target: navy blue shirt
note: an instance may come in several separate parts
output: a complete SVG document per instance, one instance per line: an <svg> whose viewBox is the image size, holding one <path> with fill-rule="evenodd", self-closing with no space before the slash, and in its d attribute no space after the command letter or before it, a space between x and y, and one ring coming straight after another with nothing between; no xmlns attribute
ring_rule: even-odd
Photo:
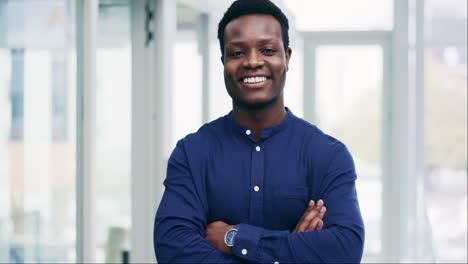
<svg viewBox="0 0 468 264"><path fill-rule="evenodd" d="M352 158L346 147L338 140L325 134L315 126L295 116L287 109L286 118L279 125L263 129L257 142L253 138L253 131L236 123L231 113L203 126L195 133L189 135L178 142L168 162L167 177L164 182L165 190L156 215L154 231L154 244L157 260L161 263L175 262L204 263L341 263L359 263L362 256L364 240L364 228L355 188L356 174ZM215 221L223 221L231 225L237 225L238 232L234 240L233 255L226 255L213 248L205 238L206 225ZM327 209L324 219L324 228L320 230L291 234L311 199L317 201L322 198Z"/></svg>

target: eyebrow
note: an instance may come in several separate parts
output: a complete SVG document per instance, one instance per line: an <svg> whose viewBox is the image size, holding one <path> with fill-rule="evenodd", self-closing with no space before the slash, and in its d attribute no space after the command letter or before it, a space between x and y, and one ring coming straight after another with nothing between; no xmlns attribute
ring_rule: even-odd
<svg viewBox="0 0 468 264"><path fill-rule="evenodd" d="M229 45L240 46L244 44L246 42L242 41L238 41L234 40L234 41L227 42L226 45L226 46ZM272 42L274 42L278 41L277 39L267 38L263 39L262 38L259 42L260 44L264 44Z"/></svg>

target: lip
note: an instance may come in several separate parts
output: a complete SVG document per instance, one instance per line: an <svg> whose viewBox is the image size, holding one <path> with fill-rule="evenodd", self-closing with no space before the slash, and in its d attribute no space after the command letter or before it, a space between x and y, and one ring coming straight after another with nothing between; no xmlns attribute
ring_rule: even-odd
<svg viewBox="0 0 468 264"><path fill-rule="evenodd" d="M239 81L241 81L242 82L244 78L257 77L265 77L268 79L266 80L271 79L271 76L270 76L266 74L256 73L258 74L253 74L243 75L240 79L239 77Z"/></svg>
<svg viewBox="0 0 468 264"><path fill-rule="evenodd" d="M264 87L272 78L268 74L260 73L256 72L258 73L251 73L244 75L240 78L239 77L239 81L243 87L245 87L249 89L258 89ZM266 80L261 82L255 83L247 83L243 81L246 78L250 78L252 77L265 77L266 79Z"/></svg>
<svg viewBox="0 0 468 264"><path fill-rule="evenodd" d="M244 87L251 89L258 89L263 87L268 84L267 83L271 81L271 78L266 77L268 78L264 81L256 83L246 83L242 81L240 81L241 85Z"/></svg>

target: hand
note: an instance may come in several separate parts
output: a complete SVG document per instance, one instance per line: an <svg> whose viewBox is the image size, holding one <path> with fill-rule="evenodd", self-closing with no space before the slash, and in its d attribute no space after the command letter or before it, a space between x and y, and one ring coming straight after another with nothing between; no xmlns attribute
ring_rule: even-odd
<svg viewBox="0 0 468 264"><path fill-rule="evenodd" d="M311 200L308 207L299 221L292 233L305 232L317 230L321 230L324 224L322 220L324 215L325 215L326 209L322 200L319 200L315 206L313 199Z"/></svg>
<svg viewBox="0 0 468 264"><path fill-rule="evenodd" d="M206 229L206 235L205 237L209 242L212 246L221 252L227 254L232 254L231 248L226 245L224 241L224 237L226 233L227 232L235 226L229 225L221 221L216 221L214 222L209 224Z"/></svg>

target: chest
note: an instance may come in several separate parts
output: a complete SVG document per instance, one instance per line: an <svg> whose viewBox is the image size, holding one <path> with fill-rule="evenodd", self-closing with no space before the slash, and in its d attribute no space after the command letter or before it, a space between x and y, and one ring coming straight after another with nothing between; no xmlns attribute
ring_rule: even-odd
<svg viewBox="0 0 468 264"><path fill-rule="evenodd" d="M247 149L235 151L214 153L213 157L206 162L201 176L206 187L206 199L209 207L208 222L222 221L232 224L246 223L273 230L289 230L293 229L306 208L309 200L314 198L315 194L314 188L318 183L314 170L310 168L300 153L294 151L269 149L268 146L260 146L260 151L253 145L251 150Z"/></svg>

